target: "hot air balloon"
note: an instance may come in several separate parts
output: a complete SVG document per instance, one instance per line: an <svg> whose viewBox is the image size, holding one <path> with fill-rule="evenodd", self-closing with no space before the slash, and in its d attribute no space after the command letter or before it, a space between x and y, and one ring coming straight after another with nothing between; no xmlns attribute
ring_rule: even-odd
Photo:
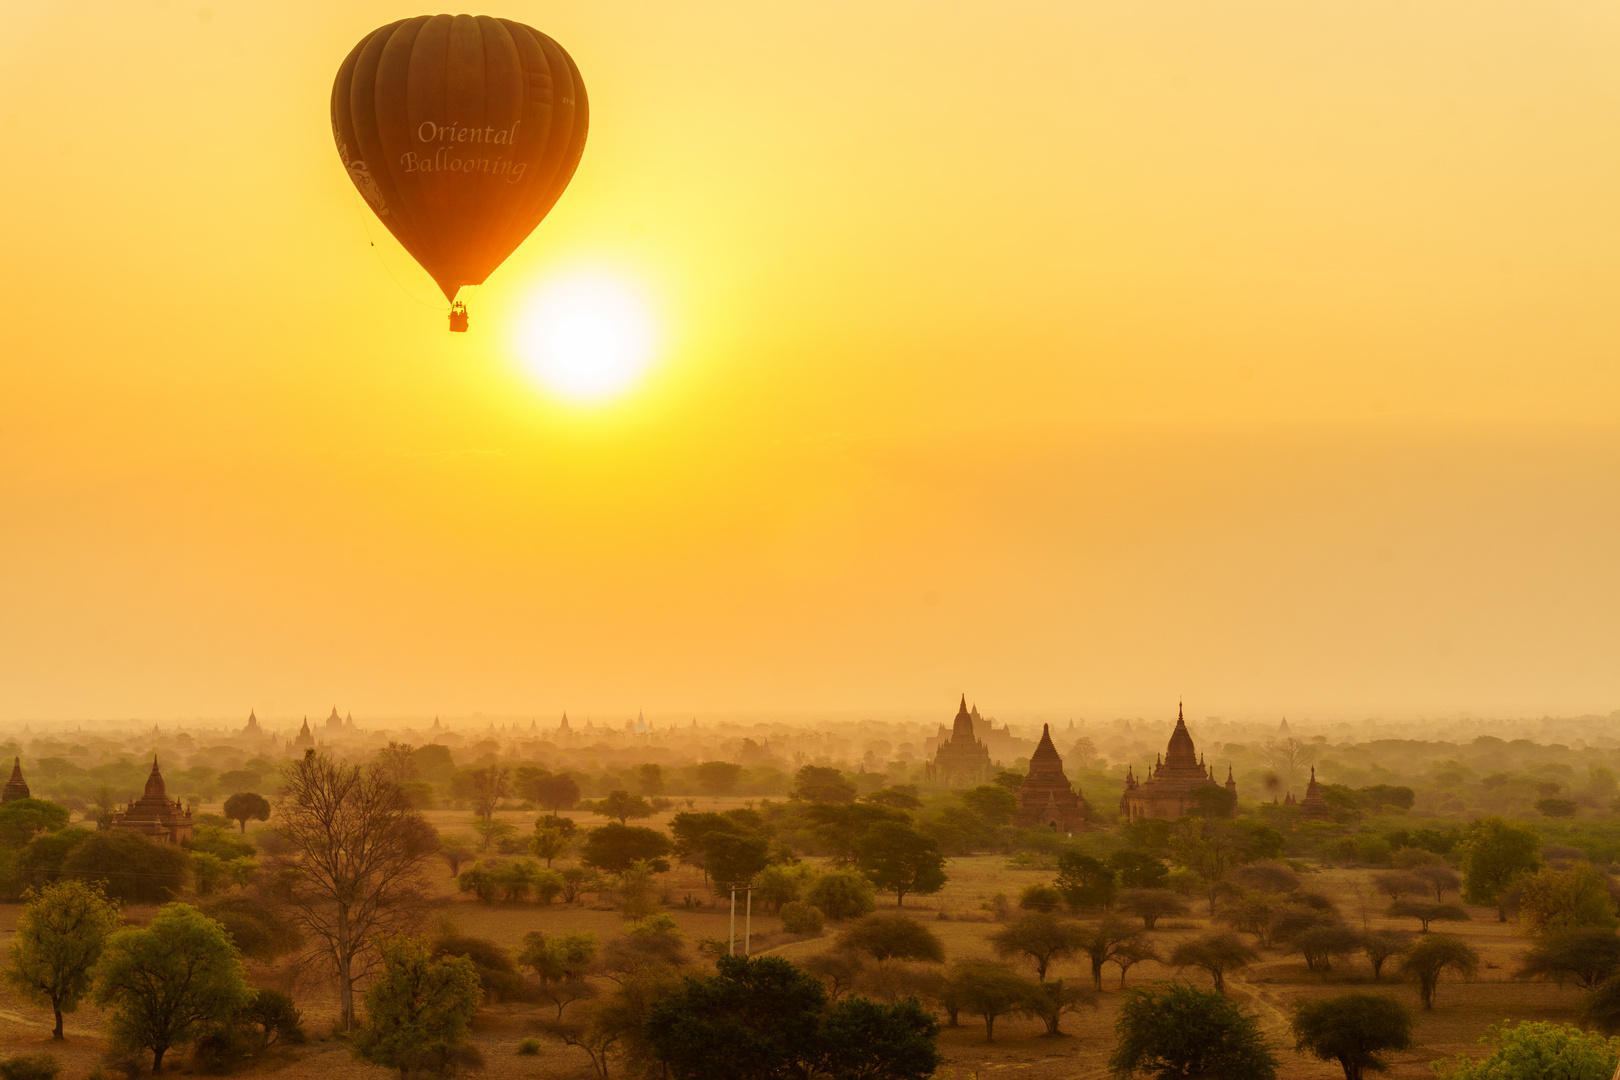
<svg viewBox="0 0 1620 1080"><path fill-rule="evenodd" d="M410 18L381 27L361 40L342 63L333 86L331 117L337 149L351 180L386 227L428 272L451 303L450 330L466 331L466 307L456 298L461 287L481 284L543 220L571 180L584 149L589 113L584 85L572 58L553 39L521 23L486 16L440 15Z"/></svg>

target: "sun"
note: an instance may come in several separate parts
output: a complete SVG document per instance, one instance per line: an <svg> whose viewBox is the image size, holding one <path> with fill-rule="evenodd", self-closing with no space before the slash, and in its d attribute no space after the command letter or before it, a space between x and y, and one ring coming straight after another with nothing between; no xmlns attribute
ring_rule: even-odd
<svg viewBox="0 0 1620 1080"><path fill-rule="evenodd" d="M653 321L646 299L634 285L613 275L597 272L578 272L554 279L538 289L518 327L518 344L525 368L547 388L562 397L581 404L603 403L632 389L653 359L656 344Z"/></svg>

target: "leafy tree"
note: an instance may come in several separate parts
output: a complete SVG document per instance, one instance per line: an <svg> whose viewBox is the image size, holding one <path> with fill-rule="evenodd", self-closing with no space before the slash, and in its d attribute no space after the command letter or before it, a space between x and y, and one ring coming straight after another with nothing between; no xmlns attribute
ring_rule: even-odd
<svg viewBox="0 0 1620 1080"><path fill-rule="evenodd" d="M797 866L770 865L765 867L753 877L755 897L773 912L779 914L784 904L798 901L812 873L808 867L801 864Z"/></svg>
<svg viewBox="0 0 1620 1080"><path fill-rule="evenodd" d="M639 793L648 798L656 798L662 796L665 791L665 783L661 766L656 763L643 763L638 770L638 783Z"/></svg>
<svg viewBox="0 0 1620 1080"><path fill-rule="evenodd" d="M1120 895L1118 905L1120 909L1126 913L1143 919L1144 929L1154 930L1158 919L1168 916L1185 915L1189 910L1187 903L1173 892L1167 889L1135 888L1127 890Z"/></svg>
<svg viewBox="0 0 1620 1080"><path fill-rule="evenodd" d="M500 844L504 846L505 842L517 834L517 828L509 822L489 817L475 817L470 825L479 838L479 851L486 854L491 847Z"/></svg>
<svg viewBox="0 0 1620 1080"><path fill-rule="evenodd" d="M1063 852L1057 861L1058 873L1054 884L1073 910L1106 908L1112 905L1116 891L1116 880L1113 870L1099 860L1074 851Z"/></svg>
<svg viewBox="0 0 1620 1080"><path fill-rule="evenodd" d="M154 1073L160 1072L165 1054L172 1047L190 1043L211 1028L228 1020L248 1001L249 992L237 951L223 927L186 904L166 905L147 928L120 930L109 937L94 972L96 1004L111 1011L110 1036L117 1046L152 1051Z"/></svg>
<svg viewBox="0 0 1620 1080"><path fill-rule="evenodd" d="M819 875L811 884L805 895L806 902L822 911L828 919L841 920L860 916L874 910L874 887L868 879L857 872L834 870Z"/></svg>
<svg viewBox="0 0 1620 1080"><path fill-rule="evenodd" d="M706 794L716 798L730 794L735 788L741 776L742 767L732 762L718 761L711 761L698 764L694 769L694 776L701 790Z"/></svg>
<svg viewBox="0 0 1620 1080"><path fill-rule="evenodd" d="M1362 936L1345 926L1321 926L1304 931L1293 937L1289 945L1289 951L1300 954L1305 960L1309 971L1316 972L1331 971L1332 958L1345 956L1358 951L1362 948Z"/></svg>
<svg viewBox="0 0 1620 1080"><path fill-rule="evenodd" d="M1014 919L990 939L998 956L1004 959L1020 955L1028 956L1036 966L1038 981L1044 983L1049 966L1054 960L1074 955L1082 944L1083 932L1079 924L1060 919L1049 913L1033 912Z"/></svg>
<svg viewBox="0 0 1620 1080"><path fill-rule="evenodd" d="M490 940L457 935L447 935L438 938L432 942L431 952L434 959L446 957L464 957L473 963L485 999L497 1002L522 998L525 992L523 981L508 951Z"/></svg>
<svg viewBox="0 0 1620 1080"><path fill-rule="evenodd" d="M1111 853L1108 860L1109 867L1117 872L1120 884L1127 889L1162 889L1168 884L1169 870L1157 856L1150 852L1137 849L1124 849Z"/></svg>
<svg viewBox="0 0 1620 1080"><path fill-rule="evenodd" d="M245 824L247 820L267 821L271 812L271 807L268 801L255 792L239 792L226 799L223 808L224 816L239 823L241 831L245 834Z"/></svg>
<svg viewBox="0 0 1620 1080"><path fill-rule="evenodd" d="M1224 978L1226 973L1243 969L1259 959L1259 954L1231 932L1219 932L1182 942L1172 952L1169 963L1177 968L1196 967L1205 971L1212 977L1216 994L1224 994Z"/></svg>
<svg viewBox="0 0 1620 1080"><path fill-rule="evenodd" d="M1204 786L1193 789L1188 796L1192 805L1188 811L1189 815L1207 818L1232 818L1235 812L1237 800L1235 792L1219 787Z"/></svg>
<svg viewBox="0 0 1620 1080"><path fill-rule="evenodd" d="M1424 938L1411 948L1402 959L1402 973L1419 984L1420 996L1425 1010L1432 1010L1435 992L1442 973L1449 970L1469 979L1476 974L1479 966L1478 952L1461 939L1454 936L1436 933Z"/></svg>
<svg viewBox="0 0 1620 1080"><path fill-rule="evenodd" d="M674 1080L747 1080L815 1074L877 1080L918 1080L933 1074L940 1061L934 1046L938 1025L912 1000L891 1007L855 998L825 1010L827 996L819 981L779 957L721 957L714 978L687 978L681 990L650 1005L643 1026L646 1042Z"/></svg>
<svg viewBox="0 0 1620 1080"><path fill-rule="evenodd" d="M909 814L895 808L869 803L839 804L813 803L804 807L804 817L814 824L817 843L829 857L830 864L837 867L857 865L859 858L859 843L869 830L882 823L889 823L909 829L913 826Z"/></svg>
<svg viewBox="0 0 1620 1080"><path fill-rule="evenodd" d="M962 960L953 965L949 981L951 995L960 1010L980 1017L985 1021L987 1043L993 1041L994 1022L1001 1016L1029 1011L1035 997L1040 991L1040 985L1018 974L1009 965L983 960Z"/></svg>
<svg viewBox="0 0 1620 1080"><path fill-rule="evenodd" d="M548 937L539 932L531 932L524 938L524 947L518 957L519 964L533 971L542 983L542 995L557 1006L559 1020L567 1004L593 996L589 983L584 981L596 960L598 949L597 939L590 933Z"/></svg>
<svg viewBox="0 0 1620 1080"><path fill-rule="evenodd" d="M396 935L380 943L381 970L365 997L366 1020L353 1039L354 1054L369 1063L399 1069L403 1078L415 1071L442 1073L456 1058L456 1050L466 1040L469 1022L482 997L478 972L472 960L465 956L435 957L426 940Z"/></svg>
<svg viewBox="0 0 1620 1080"><path fill-rule="evenodd" d="M779 912L783 927L788 933L810 935L819 935L823 930L825 918L821 910L806 903L795 901L783 905Z"/></svg>
<svg viewBox="0 0 1620 1080"><path fill-rule="evenodd" d="M600 816L617 819L623 825L631 818L649 818L654 812L650 803L640 795L634 795L622 790L615 790L596 802L593 812Z"/></svg>
<svg viewBox="0 0 1620 1080"><path fill-rule="evenodd" d="M1611 929L1620 923L1616 917L1607 879L1587 862L1579 862L1565 869L1544 868L1520 880L1518 906L1520 922L1535 934L1555 932L1583 927Z"/></svg>
<svg viewBox="0 0 1620 1080"><path fill-rule="evenodd" d="M1456 904L1434 903L1423 901L1400 900L1391 905L1387 912L1390 917L1414 917L1421 923L1421 932L1428 933L1430 923L1434 921L1449 921L1453 922L1470 921L1470 917L1465 909Z"/></svg>
<svg viewBox="0 0 1620 1080"><path fill-rule="evenodd" d="M1077 934L1077 951L1083 953L1089 958L1094 986L1099 991L1102 987L1102 970L1105 964L1115 961L1123 953L1141 949L1146 941L1142 932L1130 922L1111 915L1098 923L1081 925Z"/></svg>
<svg viewBox="0 0 1620 1080"><path fill-rule="evenodd" d="M1390 898L1391 902L1399 902L1403 897L1412 895L1425 896L1430 889L1428 883L1409 872L1396 871L1375 874L1372 879L1373 885Z"/></svg>
<svg viewBox="0 0 1620 1080"><path fill-rule="evenodd" d="M417 812L402 789L374 766L345 765L309 749L303 758L284 766L282 791L275 813L287 851L270 862L292 924L316 943L314 954L331 961L337 975L341 1026L350 1031L355 1026L354 986L376 957L372 941L407 924L423 902L421 875L440 847L437 834Z"/></svg>
<svg viewBox="0 0 1620 1080"><path fill-rule="evenodd" d="M536 776L530 783L526 793L534 803L549 810L552 817L558 817L562 810L570 809L578 803L580 798L580 791L577 781L571 776L564 774Z"/></svg>
<svg viewBox="0 0 1620 1080"><path fill-rule="evenodd" d="M637 860L617 875L614 885L623 918L631 921L644 919L653 914L656 909L654 898L654 879L658 870L647 860Z"/></svg>
<svg viewBox="0 0 1620 1080"><path fill-rule="evenodd" d="M486 821L491 820L501 800L512 794L509 770L501 766L492 765L487 767L473 770L468 774L471 799L475 817Z"/></svg>
<svg viewBox="0 0 1620 1080"><path fill-rule="evenodd" d="M939 963L944 961L943 945L934 933L914 919L896 913L867 915L845 930L839 937L839 947L867 954L879 961L894 959L927 961Z"/></svg>
<svg viewBox="0 0 1620 1080"><path fill-rule="evenodd" d="M1361 949L1371 964L1375 981L1380 981L1383 966L1390 959L1402 955L1410 947L1412 938L1409 932L1378 930L1363 935L1361 941Z"/></svg>
<svg viewBox="0 0 1620 1080"><path fill-rule="evenodd" d="M835 1002L852 989L856 979L865 968L864 958L859 953L845 949L833 949L806 957L800 965L802 969L821 980L831 1000Z"/></svg>
<svg viewBox="0 0 1620 1080"><path fill-rule="evenodd" d="M749 882L768 865L769 842L766 837L716 831L704 835L703 844L705 869L718 886Z"/></svg>
<svg viewBox="0 0 1620 1080"><path fill-rule="evenodd" d="M1016 797L1012 791L1000 785L992 784L979 786L959 792L959 796L967 807L987 824L997 826L1009 824L1017 807Z"/></svg>
<svg viewBox="0 0 1620 1080"><path fill-rule="evenodd" d="M89 830L79 827L69 827L53 832L45 832L36 836L17 854L12 868L19 884L38 887L58 880L63 865L71 852L81 843L94 834Z"/></svg>
<svg viewBox="0 0 1620 1080"><path fill-rule="evenodd" d="M1424 883L1426 887L1434 892L1436 902L1443 902L1445 892L1456 892L1461 888L1462 879L1454 870L1440 862L1430 862L1415 866L1406 872L1411 876Z"/></svg>
<svg viewBox="0 0 1620 1080"><path fill-rule="evenodd" d="M1141 1073L1165 1080L1175 1077L1197 1077L1209 1080L1274 1080L1278 1063L1260 1029L1258 1021L1218 993L1201 991L1181 983L1172 983L1160 990L1128 990L1116 1024L1118 1043L1108 1065L1112 1073L1121 1080Z"/></svg>
<svg viewBox="0 0 1620 1080"><path fill-rule="evenodd" d="M877 888L897 893L897 906L902 906L906 893L929 894L937 892L945 885L944 860L936 840L915 829L895 822L879 822L871 827L857 842L857 866Z"/></svg>
<svg viewBox="0 0 1620 1080"><path fill-rule="evenodd" d="M549 819L541 818L537 823L535 831L530 840L530 851L539 858L544 859L547 867L551 866L554 859L562 856L566 853L571 842L570 837L560 829L553 827L546 823Z"/></svg>
<svg viewBox="0 0 1620 1080"><path fill-rule="evenodd" d="M791 797L808 802L823 803L849 803L855 800L857 792L855 784L844 777L838 768L828 766L805 765L796 773Z"/></svg>
<svg viewBox="0 0 1620 1080"><path fill-rule="evenodd" d="M61 871L63 877L104 882L108 896L125 903L158 904L171 899L181 891L190 862L187 853L178 847L150 840L140 834L125 830L107 830L92 834L76 845L63 861Z"/></svg>
<svg viewBox="0 0 1620 1080"><path fill-rule="evenodd" d="M1144 937L1131 942L1127 942L1115 950L1109 959L1120 968L1120 988L1124 989L1128 970L1140 962L1151 960L1162 963L1163 959L1148 939Z"/></svg>
<svg viewBox="0 0 1620 1080"><path fill-rule="evenodd" d="M1517 879L1539 869L1540 837L1531 830L1513 825L1498 816L1473 821L1458 846L1463 872L1463 901L1476 904L1497 903L1500 921L1506 922L1504 896Z"/></svg>
<svg viewBox="0 0 1620 1080"><path fill-rule="evenodd" d="M70 815L68 808L54 802L31 797L0 804L0 847L19 849L41 833L55 832L67 826Z"/></svg>
<svg viewBox="0 0 1620 1080"><path fill-rule="evenodd" d="M472 893L481 903L494 904L499 895L500 883L496 869L479 862L469 867L458 876L457 882L459 890L463 893Z"/></svg>
<svg viewBox="0 0 1620 1080"><path fill-rule="evenodd" d="M1483 1060L1460 1055L1449 1062L1433 1063L1437 1080L1610 1080L1620 1059L1620 1040L1581 1030L1573 1025L1544 1022L1522 1022L1513 1027L1492 1026L1489 1036L1480 1041L1497 1048Z"/></svg>
<svg viewBox="0 0 1620 1080"><path fill-rule="evenodd" d="M1587 927L1550 932L1536 940L1524 956L1518 978L1553 979L1561 985L1568 978L1584 989L1590 990L1620 971L1620 938L1614 931Z"/></svg>
<svg viewBox="0 0 1620 1080"><path fill-rule="evenodd" d="M1536 801L1535 806L1537 811L1547 817L1560 818L1569 818L1575 816L1579 808L1579 803L1574 800L1554 797L1545 797Z"/></svg>
<svg viewBox="0 0 1620 1080"><path fill-rule="evenodd" d="M670 866L665 858L672 850L671 842L664 834L651 828L612 823L588 832L581 853L581 861L591 867L610 872L622 872L638 861L647 861L658 873L667 872Z"/></svg>
<svg viewBox="0 0 1620 1080"><path fill-rule="evenodd" d="M452 877L457 877L462 864L472 861L477 855L474 845L468 838L460 834L440 837L438 854L449 864Z"/></svg>
<svg viewBox="0 0 1620 1080"><path fill-rule="evenodd" d="M1045 883L1035 882L1025 887L1020 894L1019 907L1024 910L1051 913L1063 904L1063 894L1053 886Z"/></svg>
<svg viewBox="0 0 1620 1080"><path fill-rule="evenodd" d="M240 893L206 900L197 909L223 926L242 955L269 964L302 946L303 941L297 929L286 920L279 905L266 903L262 897Z"/></svg>
<svg viewBox="0 0 1620 1080"><path fill-rule="evenodd" d="M1361 993L1351 993L1332 998L1302 1001L1296 1004L1291 1023L1297 1050L1308 1052L1322 1060L1337 1060L1344 1071L1346 1080L1362 1080L1366 1072L1387 1072L1389 1064L1380 1056L1388 1051L1408 1049L1411 1045L1412 1016L1407 1008L1394 997Z"/></svg>
<svg viewBox="0 0 1620 1080"><path fill-rule="evenodd" d="M862 796L860 801L894 809L905 810L917 810L924 804L917 794L915 785L895 785Z"/></svg>
<svg viewBox="0 0 1620 1080"><path fill-rule="evenodd" d="M1077 1011L1083 1004L1096 1008L1097 996L1090 988L1069 983L1060 977L1049 983L1043 981L1030 995L1024 1011L1041 1020L1046 1028L1046 1035L1054 1037L1061 1035L1060 1025L1062 1016L1066 1013Z"/></svg>
<svg viewBox="0 0 1620 1080"><path fill-rule="evenodd" d="M1209 904L1209 911L1213 915L1219 888L1233 868L1251 858L1244 840L1233 823L1206 819L1188 819L1174 828L1170 841L1171 850L1176 861L1196 876L1203 885Z"/></svg>
<svg viewBox="0 0 1620 1080"><path fill-rule="evenodd" d="M63 1014L75 1011L91 985L91 972L101 956L106 939L119 927L119 906L107 898L100 884L70 880L25 893L25 908L18 920L6 980L37 1004L51 1006L55 1019L53 1039L63 1040Z"/></svg>

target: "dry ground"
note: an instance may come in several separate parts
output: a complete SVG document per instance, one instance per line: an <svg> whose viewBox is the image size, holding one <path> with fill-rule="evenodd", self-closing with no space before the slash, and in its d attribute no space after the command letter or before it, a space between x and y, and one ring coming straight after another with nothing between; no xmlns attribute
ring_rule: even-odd
<svg viewBox="0 0 1620 1080"><path fill-rule="evenodd" d="M1478 1039L1502 1019L1571 1020L1580 991L1510 980L1525 945L1514 924L1499 924L1493 909L1470 909L1474 922L1438 925L1475 945L1485 964L1474 982L1442 981L1433 1012L1420 1011L1415 987L1387 980L1377 988L1396 995L1414 1008L1416 1049L1396 1056L1390 1077L1402 1080L1432 1077L1428 1062L1460 1053L1479 1055ZM941 1078L1044 1080L1105 1077L1119 1000L1118 969L1108 966L1100 1006L1064 1018L1065 1037L1047 1038L1039 1022L1006 1017L997 1022L995 1043L986 1044L982 1024L964 1015L962 1027L943 1029ZM950 859L948 884L939 895L907 900L906 907L940 936L950 958L992 955L987 939L998 928L982 907L998 891L1014 898L1027 883L1051 879L1051 872L1010 867L1001 856ZM1373 985L1368 964L1358 957L1326 976L1310 974L1299 959L1270 953L1243 977L1228 977L1229 993L1258 1014L1279 1050L1284 1078L1341 1078L1338 1067L1294 1054L1286 1032L1286 1015L1294 1000ZM481 1011L474 1030L491 1080L558 1080L583 1075L584 1055L539 1033L540 1006L498 1005ZM621 932L621 917L588 902L569 906L524 904L484 906L456 893L446 870L440 880L445 902L435 917L465 933L516 948L530 930L558 933L587 930L605 939ZM388 1071L353 1062L343 1043L330 1037L337 995L316 979L293 985L283 969L252 970L254 984L291 989L304 1012L312 1042L261 1066L256 1072L334 1080L388 1077ZM52 1051L64 1062L66 1080L82 1078L101 1061L100 1015L88 1007L69 1017L66 1044L50 1040L50 1015L0 987L0 1055ZM727 909L708 895L696 870L681 867L668 876L672 916L690 938L726 939ZM1332 895L1352 925L1415 927L1415 921L1386 921L1367 884L1372 871L1330 870L1308 876L1308 887ZM755 911L753 950L798 959L831 947L838 927L817 938L799 939L783 933L776 919ZM1153 937L1162 954L1208 925L1197 902L1192 917L1163 923ZM1177 976L1175 971L1148 961L1130 971L1131 987ZM0 904L0 947L9 948L19 907ZM468 815L439 811L429 815L443 832L465 828ZM1087 964L1072 962L1055 964L1053 974L1084 982L1090 978ZM518 1041L533 1035L542 1039L540 1056L517 1056ZM699 911L678 906L687 894L707 902ZM534 814L502 815L527 831ZM704 800L699 809L724 808L741 800ZM1203 975L1181 972L1181 977L1206 986ZM132 918L149 919L152 909L132 909Z"/></svg>

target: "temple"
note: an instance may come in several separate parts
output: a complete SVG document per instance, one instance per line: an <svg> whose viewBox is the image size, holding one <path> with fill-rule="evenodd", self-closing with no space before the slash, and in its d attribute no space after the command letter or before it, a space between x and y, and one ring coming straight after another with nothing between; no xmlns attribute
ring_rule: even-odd
<svg viewBox="0 0 1620 1080"><path fill-rule="evenodd" d="M114 814L109 827L136 832L151 839L176 845L193 837L193 823L191 813L184 809L179 800L169 801L156 757L141 798L129 804L123 812Z"/></svg>
<svg viewBox="0 0 1620 1080"><path fill-rule="evenodd" d="M1053 830L1067 833L1082 830L1085 822L1086 807L1083 798L1073 788L1063 769L1062 760L1051 739L1048 726L1043 724L1043 733L1016 796L1017 808L1012 819L1014 825L1026 828L1046 825Z"/></svg>
<svg viewBox="0 0 1620 1080"><path fill-rule="evenodd" d="M300 732L293 742L293 749L303 749L315 746L315 739L308 723L307 717L305 717Z"/></svg>
<svg viewBox="0 0 1620 1080"><path fill-rule="evenodd" d="M963 695L959 710L955 717L950 737L940 744L934 759L926 765L925 772L927 780L950 787L972 787L989 783L992 776L992 767L988 749L974 734L972 718Z"/></svg>
<svg viewBox="0 0 1620 1080"><path fill-rule="evenodd" d="M1304 799L1298 803L1300 818L1304 820L1318 820L1329 821L1333 820L1332 813L1321 792L1313 766L1311 772L1311 776Z"/></svg>
<svg viewBox="0 0 1620 1080"><path fill-rule="evenodd" d="M21 799L30 799L30 790L24 779L20 766L20 756L14 760L14 768L10 778L0 793L0 803L6 803Z"/></svg>
<svg viewBox="0 0 1620 1080"><path fill-rule="evenodd" d="M1150 771L1147 778L1139 782L1128 769L1125 791L1120 800L1120 816L1132 822L1149 818L1172 820L1183 816L1196 807L1191 794L1199 788L1221 788L1211 769L1206 766L1195 752L1194 745L1185 723L1182 709L1178 707L1178 721L1168 743L1167 751ZM1236 784L1230 768L1224 788L1235 796Z"/></svg>

